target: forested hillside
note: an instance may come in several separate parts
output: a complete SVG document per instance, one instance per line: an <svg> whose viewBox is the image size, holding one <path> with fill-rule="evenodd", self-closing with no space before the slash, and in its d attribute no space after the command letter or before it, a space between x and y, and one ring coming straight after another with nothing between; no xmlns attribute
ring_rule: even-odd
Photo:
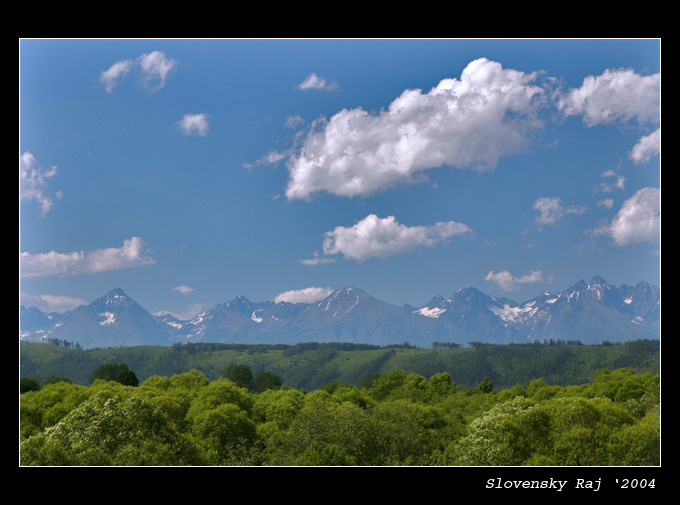
<svg viewBox="0 0 680 505"><path fill-rule="evenodd" d="M451 348L441 343L433 349L420 349L407 345L383 347L357 344L307 344L270 346L226 344L203 344L82 350L63 342L21 345L20 451L21 465L286 465L348 465L579 466L610 465L621 466L658 465L660 460L660 412L659 341L642 341L594 346L560 342L506 346L472 343L470 348Z"/></svg>
<svg viewBox="0 0 680 505"><path fill-rule="evenodd" d="M125 363L142 382L152 375L170 376L196 369L210 380L218 379L229 364L246 364L254 374L268 371L280 376L284 384L299 389L314 390L337 379L360 387L362 379L395 368L429 377L436 373L447 372L455 383L469 388L488 376L500 389L540 378L551 384L563 386L581 384L591 381L596 370L627 367L643 372L660 373L659 341L639 340L623 344L583 345L558 341L544 343L499 345L472 343L471 347L455 348L435 343L434 349L416 348L407 344L383 347L372 345L341 343L329 344L307 343L292 345L193 344L169 346L147 346L84 350L75 348L64 342L54 342L60 345L22 343L20 351L20 376L26 378L37 378L43 381L53 376L67 378L77 384L88 385L97 366L110 363Z"/></svg>
<svg viewBox="0 0 680 505"><path fill-rule="evenodd" d="M213 381L195 370L168 377L156 375L133 387L114 380L96 379L89 387L59 380L20 395L20 461L22 465L157 465L236 465L259 466L341 465L345 466L448 465L481 466L501 465L580 466L614 465L619 466L660 465L660 439L659 376L630 369L601 370L591 382L577 386L548 385L542 378L506 389L497 389L488 378L470 389L456 384L446 372L426 377L394 368L376 378L368 387L359 387L337 380L311 392L274 383L255 392L224 376Z"/></svg>

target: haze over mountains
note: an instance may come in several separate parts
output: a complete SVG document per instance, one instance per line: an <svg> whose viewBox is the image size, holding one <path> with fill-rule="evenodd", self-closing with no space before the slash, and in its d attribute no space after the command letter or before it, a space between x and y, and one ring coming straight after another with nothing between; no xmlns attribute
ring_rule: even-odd
<svg viewBox="0 0 680 505"><path fill-rule="evenodd" d="M179 320L169 315L153 316L118 287L89 304L63 314L45 313L34 307L20 307L20 338L27 341L39 341L49 338L77 343L83 348L143 345L171 345L177 342L211 342L265 344L309 342L350 342L383 345L408 342L419 347L431 347L433 342L450 342L466 345L470 342L504 343L523 343L548 340L577 340L586 345L604 341L619 342L643 338L660 339L660 288L645 282L617 287L596 276L590 282L580 281L560 293L545 292L528 301L519 303L509 299L489 296L475 288L463 288L448 297L436 296L423 307L395 306L376 299L361 289L348 286L338 289L325 298L312 303L252 302L242 296L216 306L190 320Z"/></svg>

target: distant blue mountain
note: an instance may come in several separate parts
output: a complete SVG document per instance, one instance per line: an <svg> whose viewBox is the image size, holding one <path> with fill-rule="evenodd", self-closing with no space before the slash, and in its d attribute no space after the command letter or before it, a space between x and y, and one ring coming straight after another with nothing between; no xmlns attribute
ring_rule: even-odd
<svg viewBox="0 0 680 505"><path fill-rule="evenodd" d="M41 319L35 308L26 309L22 307L20 319L20 332L26 340L35 340L35 336L64 340L80 344L83 348L146 345L168 345L171 338L170 332L153 316L120 289L116 288L103 297L67 313L50 325L38 329L34 327ZM47 317L51 323L54 318ZM24 330L33 327L33 331Z"/></svg>
<svg viewBox="0 0 680 505"><path fill-rule="evenodd" d="M607 341L618 342L644 338L660 339L660 289L644 281L632 286L613 287L600 277L595 277L588 283L582 280L560 293L543 293L523 303L487 295L475 288L460 289L448 298L437 295L423 307L395 306L376 299L357 287L343 287L314 303L252 302L242 296L214 307L190 320L180 320L168 315L153 316L118 288L88 305L63 314L46 314L34 307L21 307L19 337L30 342L53 338L78 343L84 348L144 345L169 345L176 342L273 343L324 342L350 342L383 345L408 342L419 347L431 347L432 342L453 342L464 345L470 342L507 343L551 340L579 341L585 344Z"/></svg>

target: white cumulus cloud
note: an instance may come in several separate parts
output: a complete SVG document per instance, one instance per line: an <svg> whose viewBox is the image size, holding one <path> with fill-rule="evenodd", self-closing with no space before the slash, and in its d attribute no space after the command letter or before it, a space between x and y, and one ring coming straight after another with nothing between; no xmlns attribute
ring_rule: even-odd
<svg viewBox="0 0 680 505"><path fill-rule="evenodd" d="M598 76L589 76L585 78L581 87L570 90L558 101L558 107L565 116L582 115L584 123L589 126L593 126L604 123L625 122L635 119L640 123L658 122L660 117L660 73L642 76L629 69L608 69Z"/></svg>
<svg viewBox="0 0 680 505"><path fill-rule="evenodd" d="M156 262L148 256L145 244L140 237L133 237L125 241L121 248L108 248L89 251L79 251L67 253L58 253L54 251L47 253L31 254L27 252L20 252L20 276L25 277L37 277L57 275L66 276L70 275L94 273L151 264Z"/></svg>
<svg viewBox="0 0 680 505"><path fill-rule="evenodd" d="M486 281L496 283L503 291L517 291L522 284L539 282L543 281L543 273L539 270L531 271L530 274L519 277L514 277L510 272L506 270L496 273L492 269L485 278Z"/></svg>
<svg viewBox="0 0 680 505"><path fill-rule="evenodd" d="M287 302L292 303L311 303L315 301L320 300L330 295L333 291L333 289L329 287L310 287L302 289L286 291L278 295L274 298L275 303Z"/></svg>
<svg viewBox="0 0 680 505"><path fill-rule="evenodd" d="M328 255L343 254L345 258L356 260L360 262L372 257L385 258L402 253L410 252L420 247L430 246L456 235L472 233L471 229L466 225L452 221L446 222L439 222L431 226L415 226L411 227L398 223L393 215L382 219L372 213L351 227L338 226L332 231L326 232L323 244L323 252Z"/></svg>
<svg viewBox="0 0 680 505"><path fill-rule="evenodd" d="M630 154L630 158L636 163L645 163L654 156L660 153L661 136L660 128L649 135L642 137L633 148Z"/></svg>
<svg viewBox="0 0 680 505"><path fill-rule="evenodd" d="M108 69L100 73L100 82L108 92L112 92L128 73L136 69L140 71L140 77L142 85L152 91L158 90L164 87L170 74L175 71L178 63L176 59L168 58L162 51L154 51L150 53L146 53L135 59L124 60L116 62ZM154 87L150 85L156 83Z"/></svg>
<svg viewBox="0 0 680 505"><path fill-rule="evenodd" d="M407 89L385 109L372 114L360 108L344 109L328 119L322 118L313 122L288 161L289 179L286 190L287 199L308 199L317 192L325 191L340 196L368 195L397 185L416 181L425 170L451 165L459 168L494 169L501 157L518 153L528 145L530 134L543 125L537 116L543 90L532 83L538 74L505 69L498 63L482 58L469 63L459 78L444 79L426 94L418 89Z"/></svg>
<svg viewBox="0 0 680 505"><path fill-rule="evenodd" d="M177 123L183 131L185 135L191 135L193 134L201 136L207 135L209 128L209 116L204 113L195 114L189 113L183 116L181 120Z"/></svg>
<svg viewBox="0 0 680 505"><path fill-rule="evenodd" d="M173 288L172 291L175 292L175 291L185 295L192 293L194 291L193 288L184 285L180 285Z"/></svg>
<svg viewBox="0 0 680 505"><path fill-rule="evenodd" d="M660 189L652 187L647 187L639 190L630 198L624 202L621 208L610 224L607 231L617 245L622 246L638 243L658 243L660 236L660 211L661 207L660 196Z"/></svg>

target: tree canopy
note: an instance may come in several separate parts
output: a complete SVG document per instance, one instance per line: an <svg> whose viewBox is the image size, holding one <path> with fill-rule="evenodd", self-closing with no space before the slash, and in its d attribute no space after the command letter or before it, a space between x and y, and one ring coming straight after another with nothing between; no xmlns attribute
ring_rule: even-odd
<svg viewBox="0 0 680 505"><path fill-rule="evenodd" d="M90 384L97 380L112 381L118 382L124 385L133 386L137 386L139 381L133 371L129 369L127 365L123 363L119 364L105 364L101 365L94 370L93 374L90 378Z"/></svg>
<svg viewBox="0 0 680 505"><path fill-rule="evenodd" d="M97 370L89 387L61 380L45 384L38 390L30 388L20 395L21 465L346 465L461 465L465 466L578 465L659 465L660 457L660 376L626 369L601 370L590 383L574 386L554 386L541 379L499 390L489 380L473 387L458 386L445 371L427 377L393 368L359 387L344 381L331 381L312 393L282 384L276 375L259 373L251 381L252 390L226 376L212 381L196 370L170 376L153 376L136 386L117 380L127 367L108 365ZM247 378L244 367L232 368Z"/></svg>

